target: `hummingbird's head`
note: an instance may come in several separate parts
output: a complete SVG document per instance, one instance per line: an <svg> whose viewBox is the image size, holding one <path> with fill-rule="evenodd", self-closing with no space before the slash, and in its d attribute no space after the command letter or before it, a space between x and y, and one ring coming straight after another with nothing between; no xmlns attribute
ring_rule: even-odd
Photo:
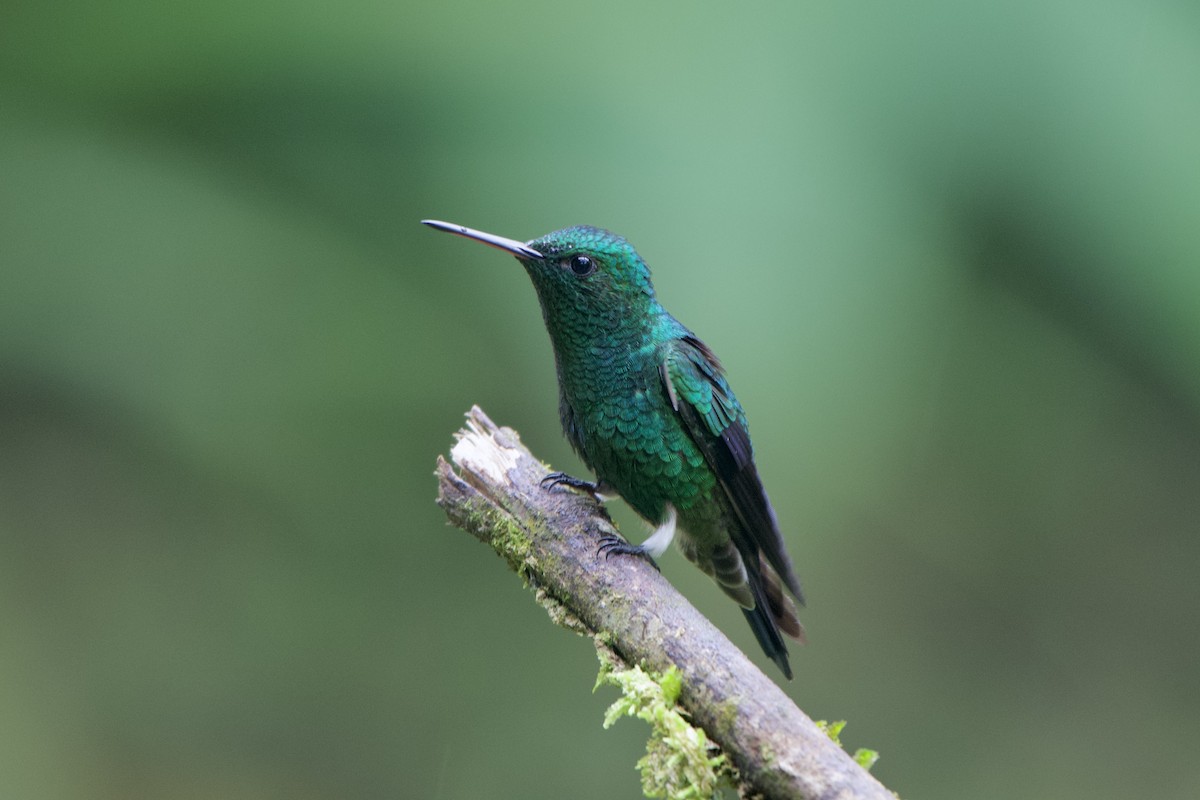
<svg viewBox="0 0 1200 800"><path fill-rule="evenodd" d="M511 253L522 263L536 288L547 324L553 334L562 327L576 328L628 326L632 321L646 317L657 306L648 268L631 244L622 237L602 229L589 226L578 226L557 230L525 244L449 223L426 220L425 225L476 240Z"/></svg>
<svg viewBox="0 0 1200 800"><path fill-rule="evenodd" d="M540 259L519 258L530 276L548 313L553 310L606 320L628 320L654 302L654 293L648 268L631 244L622 237L605 230L589 226L577 226L559 230L529 242L529 246L542 255Z"/></svg>

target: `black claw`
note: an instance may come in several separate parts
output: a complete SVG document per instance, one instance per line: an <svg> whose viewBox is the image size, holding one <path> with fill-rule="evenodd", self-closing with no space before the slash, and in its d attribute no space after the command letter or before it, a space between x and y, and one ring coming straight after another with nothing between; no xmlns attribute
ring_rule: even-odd
<svg viewBox="0 0 1200 800"><path fill-rule="evenodd" d="M560 485L563 485L573 489L583 490L594 494L598 489L598 484L574 477L563 472L552 472L541 478L540 485L547 490L552 489Z"/></svg>
<svg viewBox="0 0 1200 800"><path fill-rule="evenodd" d="M603 555L606 560L614 554L621 555L631 555L641 557L657 570L661 571L654 559L643 546L631 545L617 535L609 533L601 536L597 552L597 556Z"/></svg>

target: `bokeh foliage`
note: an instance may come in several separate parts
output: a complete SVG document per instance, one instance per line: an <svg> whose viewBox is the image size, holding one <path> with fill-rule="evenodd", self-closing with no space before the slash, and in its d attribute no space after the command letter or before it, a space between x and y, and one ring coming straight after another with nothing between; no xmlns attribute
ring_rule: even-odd
<svg viewBox="0 0 1200 800"><path fill-rule="evenodd" d="M550 353L532 291L514 261L421 228L416 220L436 216L522 239L582 221L625 233L653 266L661 299L722 355L753 424L759 461L810 598L810 646L795 655L792 694L813 716L851 720L851 740L883 753L874 773L904 797L1196 797L1200 651L1200 223L1200 12L1180 2L641 4L473 3L13 2L0 9L0 733L0 795L29 798L609 797L635 795L643 730L600 728L611 695L589 695L596 664L589 644L554 629L487 549L446 528L433 500L432 461L475 401L559 467L579 469L559 435ZM665 558L666 573L748 652L755 646L737 611L678 557Z"/></svg>

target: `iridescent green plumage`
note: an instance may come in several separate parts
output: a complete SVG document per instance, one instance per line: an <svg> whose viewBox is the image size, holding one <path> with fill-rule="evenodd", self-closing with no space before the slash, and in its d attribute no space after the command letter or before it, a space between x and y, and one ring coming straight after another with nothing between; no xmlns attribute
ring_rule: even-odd
<svg viewBox="0 0 1200 800"><path fill-rule="evenodd" d="M679 548L741 606L761 646L790 679L791 673L780 631L802 641L804 633L785 590L802 602L801 592L756 468L745 416L713 352L657 302L647 266L626 239L588 225L560 230L525 244L445 223L427 221L431 226L491 244L517 256L536 288L555 355L559 382L561 423L571 444L598 479L596 485L558 475L555 482L593 489L614 490L641 516L658 527L679 523ZM647 548L608 544L611 552L647 552Z"/></svg>

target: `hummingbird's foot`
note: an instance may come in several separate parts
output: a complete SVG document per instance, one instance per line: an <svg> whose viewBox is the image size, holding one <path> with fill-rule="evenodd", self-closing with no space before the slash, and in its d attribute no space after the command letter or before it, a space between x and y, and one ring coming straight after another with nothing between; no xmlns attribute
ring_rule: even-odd
<svg viewBox="0 0 1200 800"><path fill-rule="evenodd" d="M543 488L552 489L559 485L563 485L573 489L582 490L594 494L599 490L599 484L572 476L564 472L559 471L557 472L551 472L541 479L540 483Z"/></svg>
<svg viewBox="0 0 1200 800"><path fill-rule="evenodd" d="M563 472L551 472L541 479L540 483L543 488L552 489L560 485L589 493L602 503L617 494L605 481L592 482L572 476Z"/></svg>
<svg viewBox="0 0 1200 800"><path fill-rule="evenodd" d="M632 545L614 533L605 533L600 538L600 544L597 550L597 556L603 555L606 560L614 554L639 556L649 562L656 570L661 571L647 547L643 545Z"/></svg>

